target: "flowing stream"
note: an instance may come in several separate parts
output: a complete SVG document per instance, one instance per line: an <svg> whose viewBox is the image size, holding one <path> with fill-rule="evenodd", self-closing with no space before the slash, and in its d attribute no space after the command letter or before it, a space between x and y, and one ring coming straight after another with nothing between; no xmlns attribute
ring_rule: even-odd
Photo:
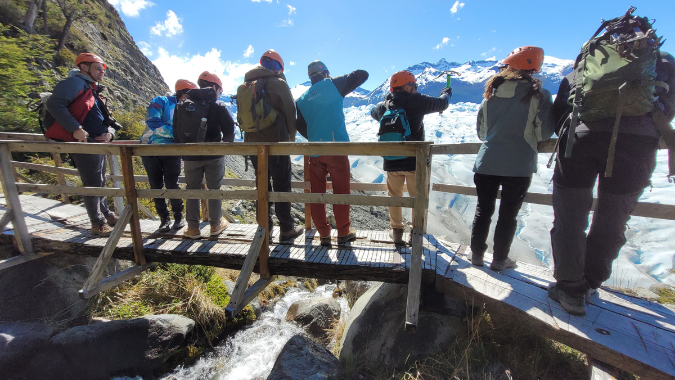
<svg viewBox="0 0 675 380"><path fill-rule="evenodd" d="M228 338L212 351L201 358L194 364L188 367L180 367L160 379L164 380L253 380L266 379L270 373L277 357L288 340L296 334L305 334L304 330L296 324L291 322L286 322L286 315L289 308L294 302L303 299L327 297L331 297L336 284L321 285L313 292L296 288L290 288L285 295L277 301L273 308L263 312L260 318L251 325L239 331ZM346 298L341 297L337 299L341 308L341 319L346 319L350 313Z"/></svg>

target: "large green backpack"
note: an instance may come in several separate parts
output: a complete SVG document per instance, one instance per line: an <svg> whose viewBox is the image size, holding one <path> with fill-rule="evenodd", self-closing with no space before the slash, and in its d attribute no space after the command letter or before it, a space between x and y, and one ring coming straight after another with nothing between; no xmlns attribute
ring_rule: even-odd
<svg viewBox="0 0 675 380"><path fill-rule="evenodd" d="M632 15L636 8L630 7L625 15L604 22L591 38L583 45L575 67L575 87L571 93L568 101L573 108L572 117L566 152L566 158L571 155L574 131L580 120L593 121L615 117L613 136L605 176L611 177L614 151L621 116L643 115L652 111L656 100L655 87L666 85L656 81L656 63L660 56L659 49L662 44L661 38L657 37L648 18Z"/></svg>
<svg viewBox="0 0 675 380"><path fill-rule="evenodd" d="M236 96L237 106L237 119L240 129L244 132L258 132L271 126L278 116L278 112L273 108L268 99L264 89L265 79L255 79L257 80L246 81L238 87Z"/></svg>

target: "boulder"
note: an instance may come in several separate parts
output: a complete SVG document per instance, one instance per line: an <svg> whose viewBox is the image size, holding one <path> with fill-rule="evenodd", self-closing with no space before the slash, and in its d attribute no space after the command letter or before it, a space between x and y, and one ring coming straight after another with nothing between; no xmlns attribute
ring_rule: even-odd
<svg viewBox="0 0 675 380"><path fill-rule="evenodd" d="M358 280L349 280L345 282L345 286L347 295L348 303L351 308L362 295L370 288L379 283L375 282Z"/></svg>
<svg viewBox="0 0 675 380"><path fill-rule="evenodd" d="M286 344L277 358L270 374L266 380L300 380L304 379L319 380L325 380L339 378L341 371L341 366L339 360L326 349L310 339L300 335L294 335Z"/></svg>
<svg viewBox="0 0 675 380"><path fill-rule="evenodd" d="M290 321L292 320L307 328L308 332L313 336L319 338L325 338L327 335L326 330L330 328L336 320L340 319L341 309L339 304L334 298L314 298L312 299L305 299L297 301L291 305L287 313L286 320Z"/></svg>
<svg viewBox="0 0 675 380"><path fill-rule="evenodd" d="M146 375L166 361L182 344L186 336L194 328L194 321L186 317L175 315L154 315L130 320L102 321L89 325L75 327L52 336L46 344L42 344L34 355L20 358L21 372L14 375L13 379L53 378L53 374L59 374L60 378L75 379L108 379L116 374Z"/></svg>
<svg viewBox="0 0 675 380"><path fill-rule="evenodd" d="M54 329L50 326L40 323L12 322L0 324L0 378L4 379L18 371L25 361L36 354L48 341L54 332Z"/></svg>
<svg viewBox="0 0 675 380"><path fill-rule="evenodd" d="M424 286L416 331L414 334L404 330L407 295L407 285L382 283L371 288L358 299L350 313L341 342L340 361L354 361L367 367L387 370L392 369L399 369L405 364L440 352L454 341L456 337L466 331L466 323L462 321L465 314L464 302L437 292L433 287Z"/></svg>

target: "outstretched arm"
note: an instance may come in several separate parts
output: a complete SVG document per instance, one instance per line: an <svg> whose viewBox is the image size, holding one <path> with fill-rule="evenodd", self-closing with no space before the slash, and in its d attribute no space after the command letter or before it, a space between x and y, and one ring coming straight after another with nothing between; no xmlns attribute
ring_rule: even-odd
<svg viewBox="0 0 675 380"><path fill-rule="evenodd" d="M334 84L342 96L345 97L361 85L368 79L369 75L365 70L356 70L349 74L337 77L332 79Z"/></svg>

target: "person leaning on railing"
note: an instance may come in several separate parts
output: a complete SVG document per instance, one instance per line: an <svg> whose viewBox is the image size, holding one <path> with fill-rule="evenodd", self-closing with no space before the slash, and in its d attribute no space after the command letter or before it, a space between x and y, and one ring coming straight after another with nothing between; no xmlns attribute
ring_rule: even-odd
<svg viewBox="0 0 675 380"><path fill-rule="evenodd" d="M186 98L185 91L199 88L196 84L184 79L179 79L175 84L175 95L155 97L147 108L146 121L146 128L139 141L144 144L174 144L173 131L173 116L177 101ZM161 189L165 187L169 189L179 189L178 180L181 170L181 156L142 156L142 161L147 173L151 189ZM155 208L160 220L159 232L167 232L172 229L177 230L185 226L185 220L183 216L184 205L182 199L170 199L171 206L174 216L174 225L170 224L170 215L165 198L153 198Z"/></svg>
<svg viewBox="0 0 675 380"><path fill-rule="evenodd" d="M551 93L542 87L541 81L531 76L540 70L544 57L544 50L530 45L515 50L508 55L498 73L488 80L485 87L484 99L480 105L477 121L478 138L483 141L476 158L473 170L477 194L477 205L471 235L472 265L483 266L483 257L487 247L486 242L498 192L501 185L502 193L498 219L494 234L494 254L490 269L497 271L517 266L515 262L508 257L517 226L516 218L530 185L533 173L537 172L538 142L551 138L555 128Z"/></svg>
<svg viewBox="0 0 675 380"><path fill-rule="evenodd" d="M51 119L46 119L45 125L50 125L44 135L53 140L71 142L107 143L113 139L115 131L112 126L116 124L99 95L102 90L98 83L105 75L107 68L103 60L99 57L90 53L82 53L77 56L76 63L78 70L74 70L69 73L69 77L63 80L56 85L46 104ZM73 153L71 155L85 187L104 187L106 182L106 156L99 154L79 154ZM91 234L102 236L108 236L112 231L112 227L118 222L118 217L109 210L105 196L84 196L84 203L92 226Z"/></svg>

